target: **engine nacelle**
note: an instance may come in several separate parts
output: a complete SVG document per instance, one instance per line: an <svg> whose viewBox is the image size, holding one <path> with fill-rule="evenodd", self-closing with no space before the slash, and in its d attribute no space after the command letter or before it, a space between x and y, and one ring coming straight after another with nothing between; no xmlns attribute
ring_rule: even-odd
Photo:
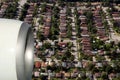
<svg viewBox="0 0 120 80"><path fill-rule="evenodd" d="M7 19L0 19L0 80L32 80L33 61L34 42L32 31L30 27L31 26L26 23L19 21Z"/></svg>

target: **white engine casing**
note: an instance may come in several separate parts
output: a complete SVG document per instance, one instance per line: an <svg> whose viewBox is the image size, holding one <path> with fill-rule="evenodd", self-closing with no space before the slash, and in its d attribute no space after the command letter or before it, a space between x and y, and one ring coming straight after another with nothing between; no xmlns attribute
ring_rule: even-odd
<svg viewBox="0 0 120 80"><path fill-rule="evenodd" d="M26 23L20 21L8 19L0 19L0 80L32 80L31 77L32 77L33 61L33 55L34 47L33 43L34 43L32 32L30 27L31 26Z"/></svg>

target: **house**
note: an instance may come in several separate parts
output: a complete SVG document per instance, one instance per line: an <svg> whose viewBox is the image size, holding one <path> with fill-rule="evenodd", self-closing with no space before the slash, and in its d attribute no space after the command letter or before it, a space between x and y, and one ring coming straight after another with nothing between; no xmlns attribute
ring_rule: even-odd
<svg viewBox="0 0 120 80"><path fill-rule="evenodd" d="M58 55L64 55L65 54L65 50L60 50L59 52L58 50Z"/></svg>
<svg viewBox="0 0 120 80"><path fill-rule="evenodd" d="M85 73L81 71L80 73L79 71L78 77L82 77L85 76Z"/></svg>
<svg viewBox="0 0 120 80"><path fill-rule="evenodd" d="M81 18L80 21L81 19L81 24L85 24L86 22L86 18Z"/></svg>
<svg viewBox="0 0 120 80"><path fill-rule="evenodd" d="M59 42L58 45L63 48L65 48L67 45L67 43L65 42Z"/></svg>
<svg viewBox="0 0 120 80"><path fill-rule="evenodd" d="M66 13L61 13L60 15L60 19L66 19Z"/></svg>
<svg viewBox="0 0 120 80"><path fill-rule="evenodd" d="M96 57L93 56L92 58L93 62L96 62L96 60L97 62Z"/></svg>
<svg viewBox="0 0 120 80"><path fill-rule="evenodd" d="M37 61L34 63L35 67L36 68L40 68L41 67L41 63L38 61Z"/></svg>
<svg viewBox="0 0 120 80"><path fill-rule="evenodd" d="M31 24L33 19L29 17L26 17L25 19L24 17L24 21L30 24Z"/></svg>
<svg viewBox="0 0 120 80"><path fill-rule="evenodd" d="M91 46L90 43L86 43L82 45L82 50L84 51L87 50L85 51L89 50L90 51L91 50Z"/></svg>
<svg viewBox="0 0 120 80"><path fill-rule="evenodd" d="M78 74L80 71L76 68L72 70L74 71L73 72Z"/></svg>
<svg viewBox="0 0 120 80"><path fill-rule="evenodd" d="M66 27L63 26L63 28L61 25L60 30L61 33L66 33L67 31Z"/></svg>
<svg viewBox="0 0 120 80"><path fill-rule="evenodd" d="M81 33L81 35L82 37L87 36L88 37L89 36L89 32L87 30L83 30Z"/></svg>
<svg viewBox="0 0 120 80"><path fill-rule="evenodd" d="M114 18L119 17L120 17L119 12L113 12L112 15Z"/></svg>
<svg viewBox="0 0 120 80"><path fill-rule="evenodd" d="M51 25L51 23L49 22L44 22L44 27L50 27Z"/></svg>
<svg viewBox="0 0 120 80"><path fill-rule="evenodd" d="M50 66L54 66L55 64L55 62L53 61L49 61L48 64Z"/></svg>
<svg viewBox="0 0 120 80"><path fill-rule="evenodd" d="M55 74L56 78L61 78L62 76L62 74L61 73L57 73Z"/></svg>
<svg viewBox="0 0 120 80"><path fill-rule="evenodd" d="M75 75L77 74L72 72L71 74L71 78L75 78L79 75Z"/></svg>
<svg viewBox="0 0 120 80"><path fill-rule="evenodd" d="M67 62L67 68L71 68L72 67L72 63L68 61Z"/></svg>
<svg viewBox="0 0 120 80"><path fill-rule="evenodd" d="M98 54L100 55L104 55L105 53L105 51L103 50L98 50Z"/></svg>
<svg viewBox="0 0 120 80"><path fill-rule="evenodd" d="M92 76L93 76L91 72L86 72L86 77L90 78L90 80L93 80Z"/></svg>
<svg viewBox="0 0 120 80"><path fill-rule="evenodd" d="M44 27L43 29L45 30L43 31L44 33L43 32L44 37L48 37L49 36L50 28L51 27Z"/></svg>
<svg viewBox="0 0 120 80"><path fill-rule="evenodd" d="M48 76L48 73L45 72L41 72L40 75L47 76Z"/></svg>
<svg viewBox="0 0 120 80"><path fill-rule="evenodd" d="M71 74L68 72L66 73L65 71L64 76L66 78L70 78Z"/></svg>
<svg viewBox="0 0 120 80"><path fill-rule="evenodd" d="M88 62L86 61L82 61L83 68L86 68L88 66Z"/></svg>
<svg viewBox="0 0 120 80"><path fill-rule="evenodd" d="M65 68L67 67L67 63L66 62L62 62L62 67L66 67Z"/></svg>
<svg viewBox="0 0 120 80"><path fill-rule="evenodd" d="M68 21L65 19L60 19L60 23L66 23Z"/></svg>
<svg viewBox="0 0 120 80"><path fill-rule="evenodd" d="M46 64L43 60L41 63L41 68L46 68L47 66L47 62Z"/></svg>
<svg viewBox="0 0 120 80"><path fill-rule="evenodd" d="M75 63L75 67L82 67L82 64L79 60L76 65Z"/></svg>
<svg viewBox="0 0 120 80"><path fill-rule="evenodd" d="M5 2L3 2L3 3L0 10L0 17L4 17L2 16L4 15L7 8L8 8L9 4Z"/></svg>
<svg viewBox="0 0 120 80"><path fill-rule="evenodd" d="M96 23L95 25L97 28L98 29L103 29L104 28L103 24L99 22L100 23Z"/></svg>
<svg viewBox="0 0 120 80"><path fill-rule="evenodd" d="M26 17L33 18L33 15L32 14L28 14L27 16L26 14Z"/></svg>
<svg viewBox="0 0 120 80"><path fill-rule="evenodd" d="M35 46L36 49L40 49L40 46L38 45Z"/></svg>
<svg viewBox="0 0 120 80"><path fill-rule="evenodd" d="M39 71L35 71L34 73L34 77L37 78L40 76L40 72Z"/></svg>
<svg viewBox="0 0 120 80"><path fill-rule="evenodd" d="M28 14L33 14L34 10L35 9L31 9L35 7L30 7L27 11Z"/></svg>
<svg viewBox="0 0 120 80"><path fill-rule="evenodd" d="M114 80L112 79L116 77L116 74L114 73L110 73L108 76L110 80Z"/></svg>
<svg viewBox="0 0 120 80"><path fill-rule="evenodd" d="M101 62L97 62L96 64L95 62L95 67L102 67L103 66Z"/></svg>
<svg viewBox="0 0 120 80"><path fill-rule="evenodd" d="M54 78L55 77L55 73L52 73L52 72L48 74L50 77L50 78Z"/></svg>
<svg viewBox="0 0 120 80"><path fill-rule="evenodd" d="M86 16L85 15L81 15L80 14L79 19L86 19Z"/></svg>
<svg viewBox="0 0 120 80"><path fill-rule="evenodd" d="M64 38L67 37L67 33L65 32L66 33L61 33L60 31L60 37Z"/></svg>
<svg viewBox="0 0 120 80"><path fill-rule="evenodd" d="M80 39L82 39L81 43L84 42L90 42L90 37L86 36L85 36Z"/></svg>
<svg viewBox="0 0 120 80"><path fill-rule="evenodd" d="M2 18L4 14L4 12L2 11L0 11L0 17Z"/></svg>
<svg viewBox="0 0 120 80"><path fill-rule="evenodd" d="M6 10L9 5L8 3L4 2L2 6L1 5L1 9L2 9Z"/></svg>
<svg viewBox="0 0 120 80"><path fill-rule="evenodd" d="M101 74L100 72L96 72L93 76L93 79L96 80L98 79L96 78L100 78Z"/></svg>
<svg viewBox="0 0 120 80"><path fill-rule="evenodd" d="M93 55L91 51L91 47L90 50L85 50L83 51L85 55L89 55L89 56Z"/></svg>

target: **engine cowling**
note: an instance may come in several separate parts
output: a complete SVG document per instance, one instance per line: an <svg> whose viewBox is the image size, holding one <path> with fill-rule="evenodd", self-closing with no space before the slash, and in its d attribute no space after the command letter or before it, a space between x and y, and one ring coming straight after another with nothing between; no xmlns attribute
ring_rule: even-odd
<svg viewBox="0 0 120 80"><path fill-rule="evenodd" d="M31 80L32 78L33 62L34 45L34 41L32 31L30 25L29 25L26 23L20 21L8 19L0 19L0 80Z"/></svg>

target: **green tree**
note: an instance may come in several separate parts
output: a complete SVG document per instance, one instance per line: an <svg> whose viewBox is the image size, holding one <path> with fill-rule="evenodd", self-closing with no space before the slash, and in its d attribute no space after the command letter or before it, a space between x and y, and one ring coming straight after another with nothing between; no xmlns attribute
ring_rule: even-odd
<svg viewBox="0 0 120 80"><path fill-rule="evenodd" d="M37 34L37 38L41 41L45 40L44 39L44 34L43 36L42 32L38 31Z"/></svg>
<svg viewBox="0 0 120 80"><path fill-rule="evenodd" d="M108 79L108 76L104 71L101 76L102 79Z"/></svg>
<svg viewBox="0 0 120 80"><path fill-rule="evenodd" d="M112 72L113 69L112 68L109 64L108 67L107 65L105 70L108 74Z"/></svg>
<svg viewBox="0 0 120 80"><path fill-rule="evenodd" d="M41 6L41 12L45 12L46 10L46 3L42 3L44 4L41 4L40 8Z"/></svg>

